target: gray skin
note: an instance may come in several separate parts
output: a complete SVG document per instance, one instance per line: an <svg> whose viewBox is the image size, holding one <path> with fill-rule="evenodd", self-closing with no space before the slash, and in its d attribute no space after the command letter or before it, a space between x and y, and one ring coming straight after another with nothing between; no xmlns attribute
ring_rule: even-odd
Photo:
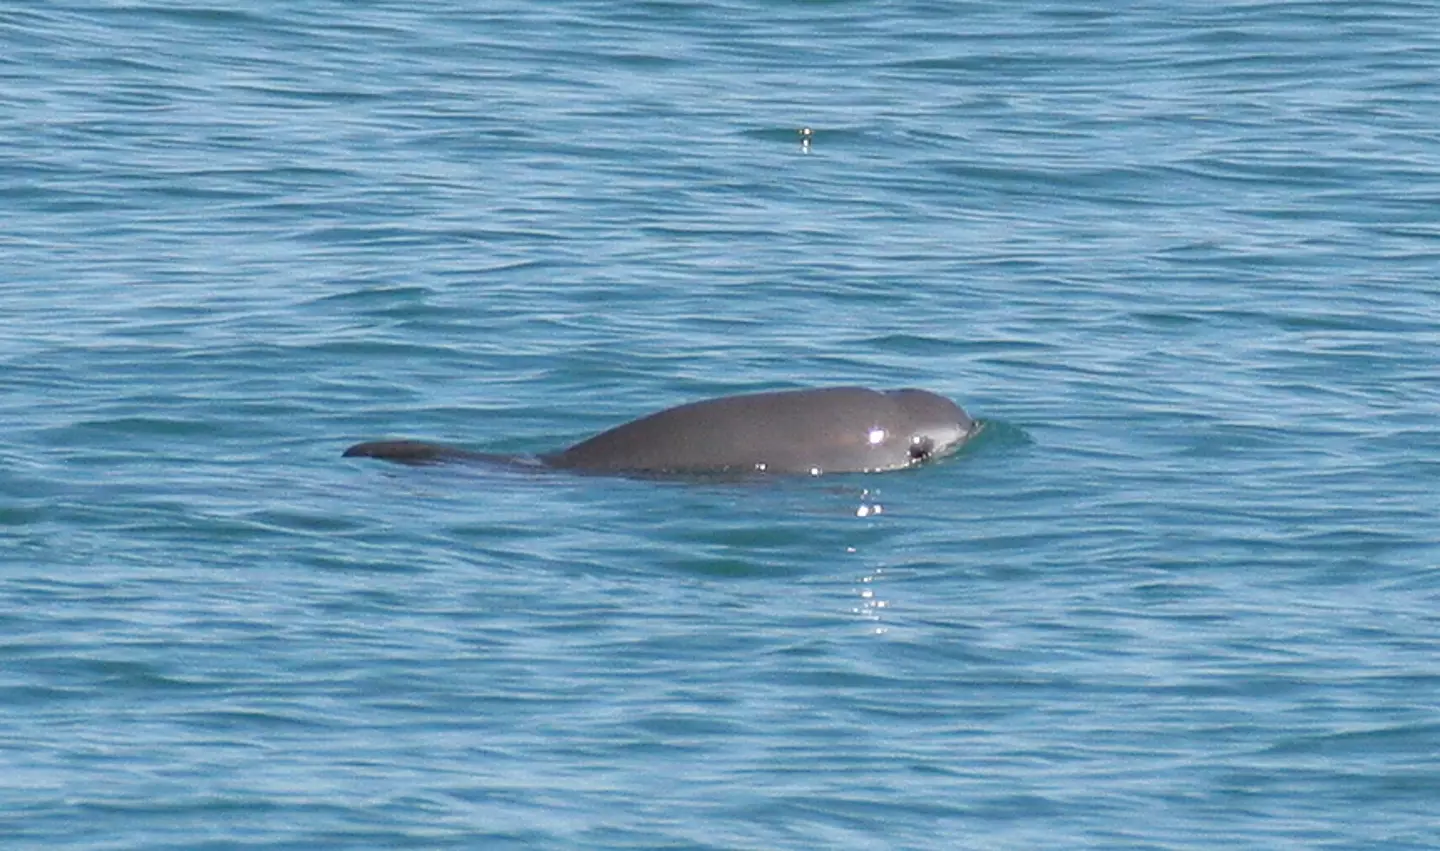
<svg viewBox="0 0 1440 851"><path fill-rule="evenodd" d="M919 389L876 391L856 386L737 395L680 405L623 424L560 451L534 456L495 455L417 441L382 441L357 444L344 451L345 457L371 457L408 464L472 461L615 473L680 474L712 473L733 474L770 473L818 475L822 473L887 471L909 467L954 451L979 430L979 424L947 398Z"/></svg>

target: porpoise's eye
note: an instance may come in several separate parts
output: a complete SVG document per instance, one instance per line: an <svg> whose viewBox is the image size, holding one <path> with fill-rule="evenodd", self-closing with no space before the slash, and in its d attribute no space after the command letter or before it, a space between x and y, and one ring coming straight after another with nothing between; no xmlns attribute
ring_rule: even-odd
<svg viewBox="0 0 1440 851"><path fill-rule="evenodd" d="M909 456L912 460L917 462L922 461L930 457L934 450L934 441L928 437L918 436L911 440L909 448Z"/></svg>

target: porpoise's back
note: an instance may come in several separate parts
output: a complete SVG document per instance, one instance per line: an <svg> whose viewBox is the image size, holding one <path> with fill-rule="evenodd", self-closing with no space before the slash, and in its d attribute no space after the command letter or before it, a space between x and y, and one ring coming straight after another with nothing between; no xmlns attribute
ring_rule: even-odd
<svg viewBox="0 0 1440 851"><path fill-rule="evenodd" d="M588 470L673 472L706 471L801 473L889 470L912 464L908 449L912 419L896 396L856 386L738 395L702 401L667 409L603 432L562 451L543 456L545 462L556 467ZM935 396L950 405L959 417L966 417L954 404Z"/></svg>

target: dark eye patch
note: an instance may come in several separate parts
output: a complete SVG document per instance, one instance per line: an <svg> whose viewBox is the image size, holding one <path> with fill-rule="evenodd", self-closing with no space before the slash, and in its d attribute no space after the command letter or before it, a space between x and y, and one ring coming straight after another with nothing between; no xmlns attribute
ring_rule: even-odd
<svg viewBox="0 0 1440 851"><path fill-rule="evenodd" d="M917 437L912 439L908 450L910 459L917 462L925 460L933 454L934 448L934 441L927 437Z"/></svg>

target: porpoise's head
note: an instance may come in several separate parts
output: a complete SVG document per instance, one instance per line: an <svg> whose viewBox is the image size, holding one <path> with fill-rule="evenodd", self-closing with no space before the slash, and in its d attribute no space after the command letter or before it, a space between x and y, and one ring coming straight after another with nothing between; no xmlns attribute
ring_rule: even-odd
<svg viewBox="0 0 1440 851"><path fill-rule="evenodd" d="M952 453L978 432L979 424L950 399L924 390L907 388L883 392L891 397L903 414L909 460L906 466L920 463Z"/></svg>

